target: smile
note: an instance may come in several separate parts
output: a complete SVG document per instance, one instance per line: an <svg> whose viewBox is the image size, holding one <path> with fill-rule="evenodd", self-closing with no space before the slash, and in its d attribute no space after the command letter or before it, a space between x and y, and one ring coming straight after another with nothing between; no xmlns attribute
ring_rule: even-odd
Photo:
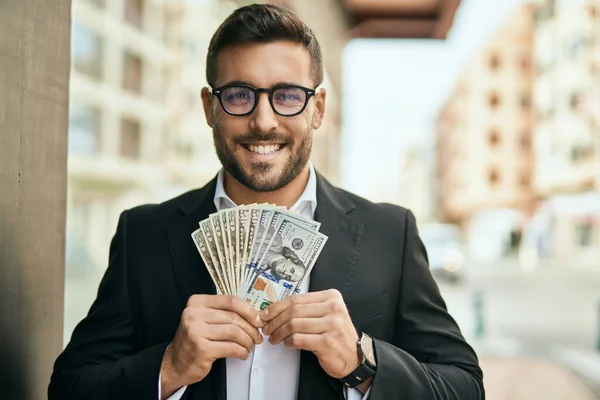
<svg viewBox="0 0 600 400"><path fill-rule="evenodd" d="M263 145L245 144L244 147L252 153L262 155L268 155L277 153L280 150L284 147L284 145L278 144Z"/></svg>

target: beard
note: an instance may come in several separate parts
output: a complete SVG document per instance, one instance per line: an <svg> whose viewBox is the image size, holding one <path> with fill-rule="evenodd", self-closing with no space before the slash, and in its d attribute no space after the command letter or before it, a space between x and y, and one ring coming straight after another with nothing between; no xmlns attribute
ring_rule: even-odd
<svg viewBox="0 0 600 400"><path fill-rule="evenodd" d="M264 193L279 190L287 185L299 175L309 161L312 148L312 127L296 141L278 132L261 133L254 131L235 136L228 143L221 131L217 123L213 129L213 136L216 153L223 167L232 177L252 191ZM241 143L267 142L269 141L283 143L283 147L279 151L287 150L289 156L282 167L274 162L256 162L244 167L236 155L236 151L243 151Z"/></svg>

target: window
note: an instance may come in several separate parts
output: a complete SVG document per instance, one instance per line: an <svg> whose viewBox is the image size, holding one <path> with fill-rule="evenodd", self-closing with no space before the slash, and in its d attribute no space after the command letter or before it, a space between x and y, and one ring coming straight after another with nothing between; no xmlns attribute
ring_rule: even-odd
<svg viewBox="0 0 600 400"><path fill-rule="evenodd" d="M584 36L579 36L572 39L567 43L568 53L571 58L576 58L580 54L590 47L591 43L591 38Z"/></svg>
<svg viewBox="0 0 600 400"><path fill-rule="evenodd" d="M122 84L124 89L141 95L142 90L142 86L143 64L141 58L127 51L125 51L123 59L123 80Z"/></svg>
<svg viewBox="0 0 600 400"><path fill-rule="evenodd" d="M501 101L500 97L497 92L493 92L489 94L488 99L489 106L493 109L497 109L500 105Z"/></svg>
<svg viewBox="0 0 600 400"><path fill-rule="evenodd" d="M99 109L95 107L77 102L71 102L69 113L69 135L68 142L69 152L77 154L91 154L97 152L100 146L100 124L101 114Z"/></svg>
<svg viewBox="0 0 600 400"><path fill-rule="evenodd" d="M500 175L496 168L491 168L488 173L488 180L491 186L494 186L498 184L500 180Z"/></svg>
<svg viewBox="0 0 600 400"><path fill-rule="evenodd" d="M489 68L494 71L495 71L499 69L501 65L501 60L500 56L496 53L492 53L489 58Z"/></svg>
<svg viewBox="0 0 600 400"><path fill-rule="evenodd" d="M531 97L529 93L523 93L520 97L520 98L519 102L522 109L525 110L529 110L531 105Z"/></svg>
<svg viewBox="0 0 600 400"><path fill-rule="evenodd" d="M501 138L500 134L497 129L492 129L489 133L488 138L489 144L493 147L497 147L499 144L501 140Z"/></svg>
<svg viewBox="0 0 600 400"><path fill-rule="evenodd" d="M143 28L144 0L125 0L125 20L129 23L141 29Z"/></svg>
<svg viewBox="0 0 600 400"><path fill-rule="evenodd" d="M571 161L574 162L582 161L588 159L593 156L593 147L589 145L576 145L571 148Z"/></svg>
<svg viewBox="0 0 600 400"><path fill-rule="evenodd" d="M176 153L180 156L185 159L191 159L194 153L194 149L193 144L186 140L180 139L176 144L175 149Z"/></svg>
<svg viewBox="0 0 600 400"><path fill-rule="evenodd" d="M106 0L89 0L90 2L94 4L99 8L100 8L104 9L106 4Z"/></svg>
<svg viewBox="0 0 600 400"><path fill-rule="evenodd" d="M104 49L103 42L99 35L75 21L72 25L71 42L71 59L72 67L78 72L82 73L98 80L102 79L102 72L104 53Z"/></svg>
<svg viewBox="0 0 600 400"><path fill-rule="evenodd" d="M554 6L554 2L550 1L545 3L547 4L542 5L536 9L534 17L536 24L541 24L550 20L554 18L554 13L555 11Z"/></svg>
<svg viewBox="0 0 600 400"><path fill-rule="evenodd" d="M583 97L584 97L581 93L577 92L573 92L569 97L569 104L572 110L577 110L581 105L583 101Z"/></svg>
<svg viewBox="0 0 600 400"><path fill-rule="evenodd" d="M520 139L520 145L523 151L529 151L531 147L531 140L529 135L528 132L523 132Z"/></svg>
<svg viewBox="0 0 600 400"><path fill-rule="evenodd" d="M525 171L526 172L522 172L520 176L520 185L523 187L529 187L531 184L531 177L529 173Z"/></svg>
<svg viewBox="0 0 600 400"><path fill-rule="evenodd" d="M529 55L524 54L526 55L521 56L519 60L519 64L520 68L526 72L530 70L531 66L531 60L529 56Z"/></svg>
<svg viewBox="0 0 600 400"><path fill-rule="evenodd" d="M141 128L139 122L128 118L123 118L121 121L121 156L134 159L139 159L141 151Z"/></svg>
<svg viewBox="0 0 600 400"><path fill-rule="evenodd" d="M589 221L585 221L575 224L575 230L576 242L579 247L590 247L593 243L593 224Z"/></svg>

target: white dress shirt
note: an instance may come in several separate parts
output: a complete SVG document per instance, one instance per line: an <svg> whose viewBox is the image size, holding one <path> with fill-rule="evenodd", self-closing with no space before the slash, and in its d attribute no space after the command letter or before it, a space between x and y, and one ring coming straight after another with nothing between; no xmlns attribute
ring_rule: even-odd
<svg viewBox="0 0 600 400"><path fill-rule="evenodd" d="M232 358L226 358L226 371L227 393L228 399L243 400L264 400L268 399L295 400L298 390L300 363L300 350L286 349L283 343L272 345L268 342L268 336L264 335L264 342L256 346L253 352L247 360ZM309 179L305 189L301 196L291 209L306 217L313 219L317 203L316 191L317 187L317 180L314 168L311 163ZM215 206L218 211L228 208L236 207L236 205L225 192L223 182L223 169L218 174L214 199ZM367 400L370 389L364 395L356 389L350 389L347 393L348 400ZM186 387L182 387L167 400L179 400L184 394ZM309 279L304 279L300 289L301 293L308 293ZM159 400L161 395L160 380L159 376Z"/></svg>

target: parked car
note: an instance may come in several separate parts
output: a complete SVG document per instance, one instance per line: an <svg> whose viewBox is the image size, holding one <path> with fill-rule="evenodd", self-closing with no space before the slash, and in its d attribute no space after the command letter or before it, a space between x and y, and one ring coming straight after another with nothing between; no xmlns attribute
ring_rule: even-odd
<svg viewBox="0 0 600 400"><path fill-rule="evenodd" d="M428 257L430 270L435 277L453 282L458 282L465 278L465 264L464 247L460 227L452 224L430 223L426 223L419 226L419 234L425 246Z"/></svg>

